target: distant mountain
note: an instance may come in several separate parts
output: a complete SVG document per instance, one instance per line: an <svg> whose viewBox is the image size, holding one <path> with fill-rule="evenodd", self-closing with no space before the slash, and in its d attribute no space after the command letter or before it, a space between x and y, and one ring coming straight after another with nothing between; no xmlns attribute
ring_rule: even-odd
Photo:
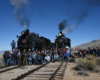
<svg viewBox="0 0 100 80"><path fill-rule="evenodd" d="M100 39L98 40L92 40L91 42L85 43L77 46L71 47L74 48L84 48L93 47L91 48L99 46L100 48Z"/></svg>
<svg viewBox="0 0 100 80"><path fill-rule="evenodd" d="M8 51L13 52L10 50L2 50L1 52L0 50L0 54L6 52L4 51Z"/></svg>
<svg viewBox="0 0 100 80"><path fill-rule="evenodd" d="M4 51L0 51L0 55L2 53L4 53Z"/></svg>

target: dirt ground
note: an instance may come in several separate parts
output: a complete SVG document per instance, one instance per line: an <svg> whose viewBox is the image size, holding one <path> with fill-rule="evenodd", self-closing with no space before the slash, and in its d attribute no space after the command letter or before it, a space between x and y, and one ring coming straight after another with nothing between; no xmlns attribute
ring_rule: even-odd
<svg viewBox="0 0 100 80"><path fill-rule="evenodd" d="M85 72L89 75L87 76L81 75L77 75L78 71L73 70L73 67L75 67L76 63L68 63L67 68L64 75L64 79L62 80L100 80L100 71L99 73L95 73L84 71Z"/></svg>

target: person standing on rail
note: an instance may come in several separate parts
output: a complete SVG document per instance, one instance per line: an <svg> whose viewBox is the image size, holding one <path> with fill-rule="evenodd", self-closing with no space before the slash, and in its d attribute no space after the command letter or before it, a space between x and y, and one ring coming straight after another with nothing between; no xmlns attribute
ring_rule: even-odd
<svg viewBox="0 0 100 80"><path fill-rule="evenodd" d="M33 52L35 48L35 44L33 40L32 42L32 50Z"/></svg>
<svg viewBox="0 0 100 80"><path fill-rule="evenodd" d="M13 49L16 47L16 43L13 39L11 43L12 51L13 53Z"/></svg>

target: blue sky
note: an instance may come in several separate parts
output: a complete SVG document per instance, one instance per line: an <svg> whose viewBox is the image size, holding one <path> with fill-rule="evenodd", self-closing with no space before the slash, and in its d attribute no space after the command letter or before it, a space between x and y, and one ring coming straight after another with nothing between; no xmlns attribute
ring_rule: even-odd
<svg viewBox="0 0 100 80"><path fill-rule="evenodd" d="M59 29L58 26L61 21L66 20L67 24L71 25L72 30L65 34L66 37L71 39L71 46L74 46L92 41L92 40L96 40L100 39L100 35L99 37L100 31L100 0L29 0L30 2L30 4L25 9L26 15L27 13L28 18L30 21L29 27L30 32L34 32L40 34L38 35L43 36L50 39L53 43L56 37L55 36L59 33ZM15 40L17 43L17 39L16 37L17 35L21 35L21 31L25 30L24 26L21 26L19 22L17 21L16 20L16 14L15 16L14 11L15 9L13 5L12 6L10 0L0 0L0 38L0 50L11 50L11 48L10 44L12 40ZM67 27L67 26L68 25L64 26Z"/></svg>

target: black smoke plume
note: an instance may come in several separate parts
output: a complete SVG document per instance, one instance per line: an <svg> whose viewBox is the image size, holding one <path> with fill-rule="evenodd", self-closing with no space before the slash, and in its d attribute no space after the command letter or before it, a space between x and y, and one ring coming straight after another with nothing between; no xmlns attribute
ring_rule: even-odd
<svg viewBox="0 0 100 80"><path fill-rule="evenodd" d="M26 27L24 28L28 28L30 23L30 20L27 14L27 7L29 4L29 0L10 0L12 6L14 6L14 12L15 18L18 23L20 23L20 25Z"/></svg>
<svg viewBox="0 0 100 80"><path fill-rule="evenodd" d="M66 21L64 19L60 24L59 22L59 26L58 26L60 31L61 31L65 28L66 24Z"/></svg>
<svg viewBox="0 0 100 80"><path fill-rule="evenodd" d="M66 1L66 5L67 17L65 20L67 21L67 23L64 28L63 30L64 34L67 33L71 32L76 29L78 28L79 24L80 24L85 21L83 20L88 17L91 12L92 14L92 9L94 13L95 12L95 8L99 7L100 5L100 0L64 0ZM74 29L73 27L74 25ZM78 5L80 6L77 6Z"/></svg>

